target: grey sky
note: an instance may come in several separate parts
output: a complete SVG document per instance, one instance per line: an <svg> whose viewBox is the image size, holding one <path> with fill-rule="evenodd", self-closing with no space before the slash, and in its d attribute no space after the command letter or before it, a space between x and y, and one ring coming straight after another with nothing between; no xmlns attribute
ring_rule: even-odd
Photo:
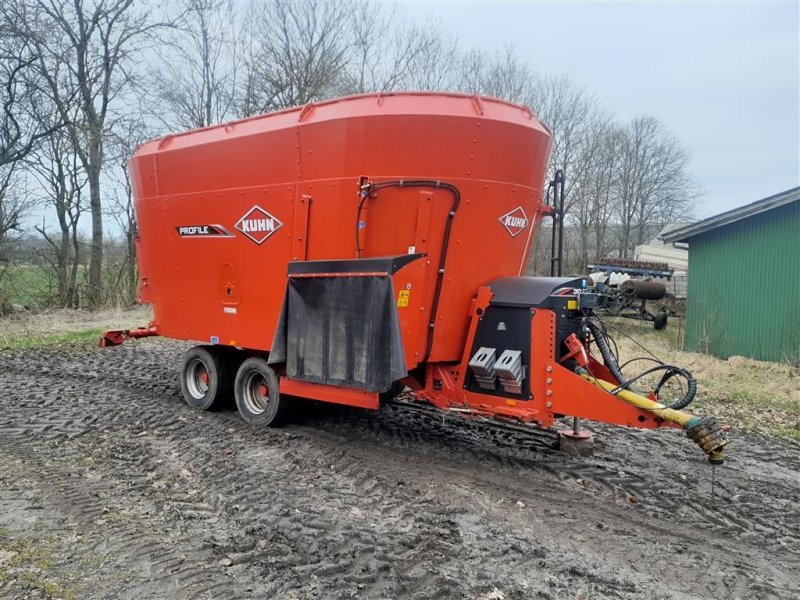
<svg viewBox="0 0 800 600"><path fill-rule="evenodd" d="M800 1L779 3L592 3L406 2L405 11L415 20L433 16L465 46L478 46L493 50L510 44L540 72L567 73L599 94L606 108L625 120L641 114L652 114L675 132L690 151L692 171L707 192L696 212L698 216L705 216L733 208L800 184Z"/></svg>

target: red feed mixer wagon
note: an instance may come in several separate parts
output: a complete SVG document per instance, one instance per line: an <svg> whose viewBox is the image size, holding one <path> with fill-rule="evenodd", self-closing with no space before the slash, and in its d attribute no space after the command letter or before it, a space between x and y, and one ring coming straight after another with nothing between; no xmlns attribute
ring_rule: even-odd
<svg viewBox="0 0 800 600"><path fill-rule="evenodd" d="M202 343L185 354L180 381L186 402L202 410L217 407L233 398L244 421L265 426L279 422L293 396L374 409L408 385L415 400L460 415L553 426L556 418L567 415L640 428L682 427L715 464L722 461L727 440L713 417L693 417L679 410L694 398L697 383L683 368L660 364L645 372L662 373L661 382L645 392L633 390L642 379L623 375L602 324L593 313L598 297L587 278L521 277L538 224L559 210L542 199L553 137L528 108L491 98L441 93L397 93L342 98L152 140L141 145L130 160L138 233L137 246L141 302L153 304L154 320L146 329L105 332L101 345L114 347L129 338L157 335ZM671 406L657 400L665 382L684 378L686 394Z"/></svg>

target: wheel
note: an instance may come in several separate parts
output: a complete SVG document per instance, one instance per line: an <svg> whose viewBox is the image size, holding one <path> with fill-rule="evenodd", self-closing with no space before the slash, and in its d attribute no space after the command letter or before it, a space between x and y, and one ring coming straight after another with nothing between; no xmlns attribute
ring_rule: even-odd
<svg viewBox="0 0 800 600"><path fill-rule="evenodd" d="M189 405L202 410L211 410L218 409L231 402L233 387L233 370L228 359L228 353L223 349L204 346L196 346L185 353L183 361L180 381L184 399Z"/></svg>
<svg viewBox="0 0 800 600"><path fill-rule="evenodd" d="M660 309L656 314L654 318L654 330L662 330L666 328L668 319L668 315L665 309Z"/></svg>
<svg viewBox="0 0 800 600"><path fill-rule="evenodd" d="M235 380L234 391L237 408L243 420L249 424L263 426L278 425L286 412L288 400L280 395L278 378L275 372L262 357L251 357L243 362L239 368Z"/></svg>
<svg viewBox="0 0 800 600"><path fill-rule="evenodd" d="M389 401L394 399L402 393L405 389L405 385L399 381L394 381L391 386L390 389L384 392L380 393L380 402Z"/></svg>

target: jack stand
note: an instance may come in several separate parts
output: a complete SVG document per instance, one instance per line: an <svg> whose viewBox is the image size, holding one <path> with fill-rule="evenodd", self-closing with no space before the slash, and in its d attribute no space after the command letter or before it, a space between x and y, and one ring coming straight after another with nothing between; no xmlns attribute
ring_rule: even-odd
<svg viewBox="0 0 800 600"><path fill-rule="evenodd" d="M571 431L559 431L558 435L559 445L559 450L571 456L580 456L584 457L593 455L594 442L592 434L587 431L580 431L580 420L576 417L573 422L573 427Z"/></svg>

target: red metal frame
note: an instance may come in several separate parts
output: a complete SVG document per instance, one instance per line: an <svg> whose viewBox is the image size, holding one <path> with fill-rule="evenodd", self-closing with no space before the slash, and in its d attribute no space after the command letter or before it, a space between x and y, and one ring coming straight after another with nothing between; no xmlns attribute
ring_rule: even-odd
<svg viewBox="0 0 800 600"><path fill-rule="evenodd" d="M379 408L379 394L349 388L311 383L287 378L283 375L280 379L280 394L292 395L316 400L343 404L360 408L375 409Z"/></svg>
<svg viewBox="0 0 800 600"><path fill-rule="evenodd" d="M418 392L418 398L442 409L467 409L479 415L517 419L524 422L535 422L545 427L552 427L557 416L567 415L627 426L642 428L677 427L619 399L579 376L558 362L556 354L556 317L553 311L545 309L531 309L532 324L529 377L533 399L529 400L505 398L468 391L464 387L471 352L480 317L489 305L492 295L488 288L481 287L474 301L470 314L471 320L461 362L457 365L433 364L428 365L426 387ZM606 367L585 352L585 348L573 349L575 356L585 355L588 368L595 377L618 384Z"/></svg>

